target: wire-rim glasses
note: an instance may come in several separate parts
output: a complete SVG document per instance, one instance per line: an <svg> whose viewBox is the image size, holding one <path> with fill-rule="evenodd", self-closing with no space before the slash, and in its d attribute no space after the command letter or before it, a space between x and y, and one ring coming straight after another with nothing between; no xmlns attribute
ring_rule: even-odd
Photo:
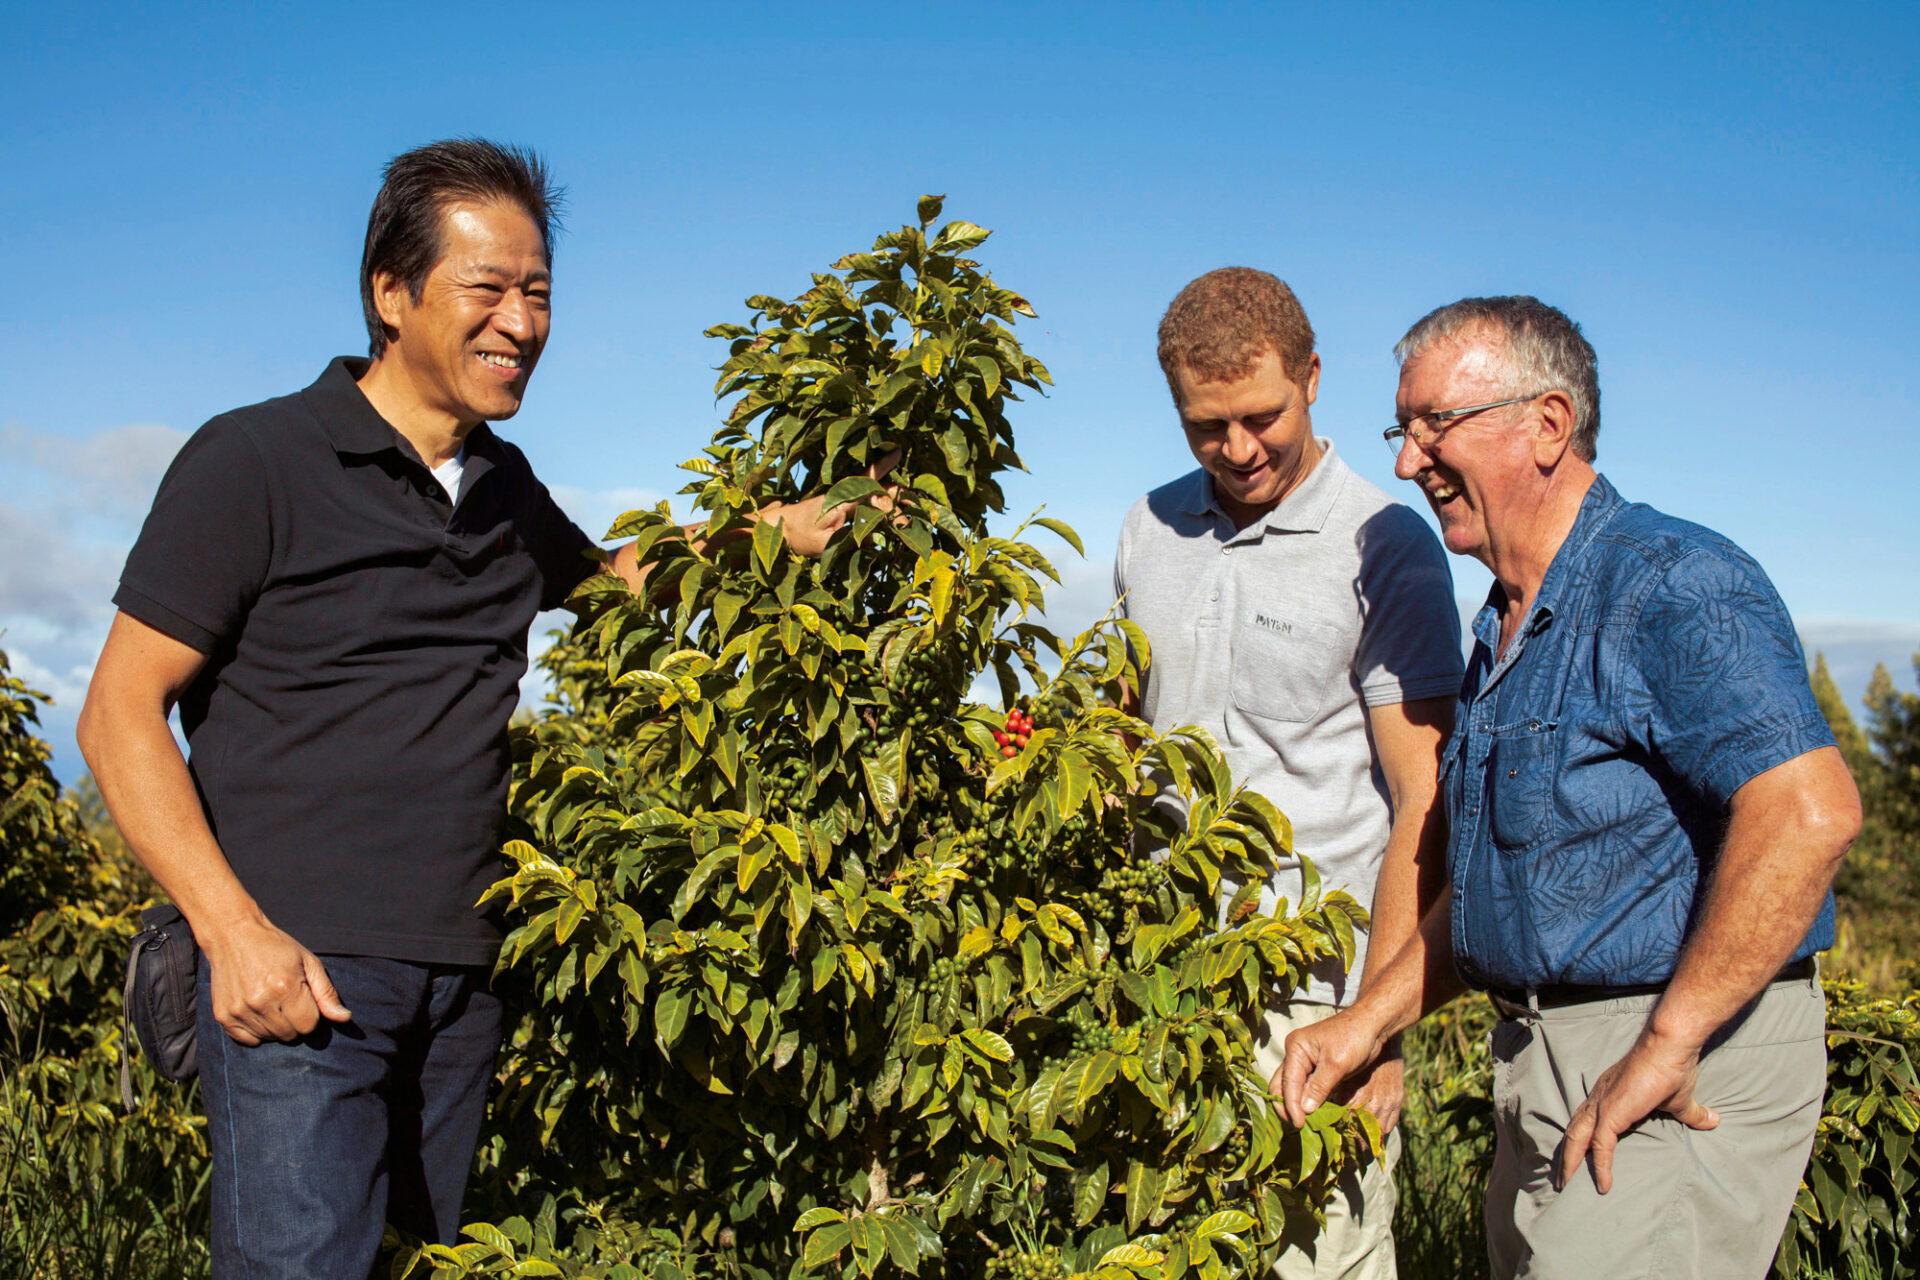
<svg viewBox="0 0 1920 1280"><path fill-rule="evenodd" d="M1470 415L1493 409L1521 403L1537 398L1539 393L1476 405L1433 412L1417 416L1404 424L1396 424L1383 432L1383 437L1391 453L1397 458L1403 446L1403 439L1410 437L1422 450L1430 450L1441 438L1453 422Z"/></svg>

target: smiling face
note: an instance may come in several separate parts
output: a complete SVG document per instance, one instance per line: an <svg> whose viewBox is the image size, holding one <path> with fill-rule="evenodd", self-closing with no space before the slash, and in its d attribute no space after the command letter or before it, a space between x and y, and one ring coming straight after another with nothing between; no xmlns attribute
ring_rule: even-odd
<svg viewBox="0 0 1920 1280"><path fill-rule="evenodd" d="M380 361L396 364L421 411L466 426L509 418L517 411L549 332L551 280L544 244L535 221L513 204L455 202L442 211L443 255L427 278L417 303L402 282L383 276L376 281L376 303L392 337Z"/></svg>
<svg viewBox="0 0 1920 1280"><path fill-rule="evenodd" d="M1529 401L1460 418L1447 425L1442 437L1427 450L1405 437L1395 465L1395 474L1420 486L1437 516L1446 548L1492 565L1493 545L1531 507L1541 477L1532 433L1519 429L1535 403ZM1502 340L1486 330L1471 330L1433 343L1403 364L1396 400L1396 418L1403 424L1420 415L1508 398Z"/></svg>
<svg viewBox="0 0 1920 1280"><path fill-rule="evenodd" d="M1279 355L1268 348L1244 377L1225 381L1197 381L1182 367L1176 379L1183 428L1194 457L1213 479L1216 499L1240 528L1267 514L1310 473L1321 454L1313 438L1309 409L1316 397L1320 366L1317 354L1312 356L1299 383L1290 378Z"/></svg>

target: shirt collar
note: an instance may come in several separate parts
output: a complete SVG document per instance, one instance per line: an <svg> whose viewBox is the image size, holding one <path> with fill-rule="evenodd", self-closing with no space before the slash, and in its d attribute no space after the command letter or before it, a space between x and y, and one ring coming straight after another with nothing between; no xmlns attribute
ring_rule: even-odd
<svg viewBox="0 0 1920 1280"><path fill-rule="evenodd" d="M1574 524L1550 563L1536 598L1534 608L1523 631L1530 632L1547 624L1554 615L1558 599L1571 572L1569 566L1583 555L1586 549L1626 503L1604 476L1596 473L1595 479L1584 496ZM1497 640L1501 602L1505 599L1500 584L1496 581L1490 589L1487 601L1475 618L1473 629L1476 638L1493 648Z"/></svg>
<svg viewBox="0 0 1920 1280"><path fill-rule="evenodd" d="M1313 470L1266 515L1248 526L1244 533L1258 528L1271 532L1321 532L1343 485L1348 469L1330 438L1314 437L1323 452ZM1181 508L1185 514L1198 517L1211 515L1230 520L1218 501L1212 477L1203 467L1198 473L1198 484L1190 488Z"/></svg>
<svg viewBox="0 0 1920 1280"><path fill-rule="evenodd" d="M425 465L405 438L380 415L357 385L371 364L367 358L341 356L334 359L317 381L302 393L338 454L368 455L394 449L408 459ZM500 462L500 446L488 423L482 422L469 432L462 444L466 454L467 487Z"/></svg>
<svg viewBox="0 0 1920 1280"><path fill-rule="evenodd" d="M316 382L303 392L303 398L321 424L336 452L356 454L371 454L394 448L409 456L413 451L401 448L403 438L374 408L357 385L358 379L365 375L370 363L368 359L342 356L334 359Z"/></svg>
<svg viewBox="0 0 1920 1280"><path fill-rule="evenodd" d="M1571 572L1570 565L1582 557L1586 549L1626 503L1604 477L1596 473L1594 481L1584 496L1574 525L1551 561L1536 598L1535 617L1539 617L1543 611L1550 617Z"/></svg>

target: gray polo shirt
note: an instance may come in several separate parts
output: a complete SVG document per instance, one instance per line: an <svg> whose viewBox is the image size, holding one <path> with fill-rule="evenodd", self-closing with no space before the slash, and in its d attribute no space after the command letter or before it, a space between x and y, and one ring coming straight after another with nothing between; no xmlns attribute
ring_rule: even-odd
<svg viewBox="0 0 1920 1280"><path fill-rule="evenodd" d="M1153 651L1143 695L1144 715L1157 731L1198 724L1218 738L1236 780L1269 797L1292 821L1296 852L1311 858L1326 888L1344 888L1369 908L1392 819L1386 780L1373 759L1364 707L1458 694L1463 664L1450 572L1440 543L1419 516L1350 470L1328 440L1320 439L1324 454L1310 475L1267 516L1240 530L1216 503L1211 478L1201 469L1149 493L1132 507L1122 527L1114 580L1123 613L1143 627ZM1350 1004L1364 965L1364 943L1350 976L1327 965L1296 998L1317 1003ZM1269 911L1281 895L1298 904L1303 886L1296 859L1264 888L1262 906Z"/></svg>

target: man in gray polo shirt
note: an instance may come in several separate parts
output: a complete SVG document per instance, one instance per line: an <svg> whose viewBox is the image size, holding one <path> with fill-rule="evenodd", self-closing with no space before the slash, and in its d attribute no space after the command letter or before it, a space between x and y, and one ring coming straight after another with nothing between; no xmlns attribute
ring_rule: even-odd
<svg viewBox="0 0 1920 1280"><path fill-rule="evenodd" d="M1147 494L1129 511L1120 538L1114 575L1123 614L1143 627L1153 650L1140 712L1158 731L1199 724L1218 738L1237 781L1269 797L1293 822L1296 853L1312 860L1327 888L1344 888L1373 909L1372 954L1390 960L1445 884L1444 839L1433 809L1438 758L1462 675L1458 617L1445 555L1419 516L1352 472L1309 421L1321 371L1310 324L1288 286L1265 272L1231 267L1202 275L1176 296L1160 326L1159 357L1199 469ZM1283 1277L1383 1277L1395 1275L1391 1222L1403 1070L1395 1053L1353 1086L1352 1102L1370 1107L1389 1131L1388 1161L1348 1180L1318 1240L1288 1249L1276 1270ZM1351 1003L1370 953L1364 939L1353 975L1326 965L1285 1009L1270 1013L1257 1063L1270 1076L1282 1065L1286 1035ZM1302 876L1296 861L1263 887L1262 907L1301 899Z"/></svg>

